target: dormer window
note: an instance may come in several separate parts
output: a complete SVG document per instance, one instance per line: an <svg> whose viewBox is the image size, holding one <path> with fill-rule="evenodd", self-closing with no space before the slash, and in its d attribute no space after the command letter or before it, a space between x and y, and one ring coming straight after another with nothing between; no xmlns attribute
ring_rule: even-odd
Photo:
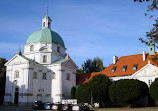
<svg viewBox="0 0 158 111"><path fill-rule="evenodd" d="M60 47L58 45L57 50L57 52L60 52Z"/></svg>
<svg viewBox="0 0 158 111"><path fill-rule="evenodd" d="M133 71L137 70L137 68L138 64L134 64L132 70Z"/></svg>
<svg viewBox="0 0 158 111"><path fill-rule="evenodd" d="M116 65L115 68L114 66L111 70L111 73L114 73L117 67Z"/></svg>
<svg viewBox="0 0 158 111"><path fill-rule="evenodd" d="M34 45L31 45L30 47L30 51L34 51Z"/></svg>
<svg viewBox="0 0 158 111"><path fill-rule="evenodd" d="M127 66L126 64L124 67L123 65L122 72L126 72Z"/></svg>

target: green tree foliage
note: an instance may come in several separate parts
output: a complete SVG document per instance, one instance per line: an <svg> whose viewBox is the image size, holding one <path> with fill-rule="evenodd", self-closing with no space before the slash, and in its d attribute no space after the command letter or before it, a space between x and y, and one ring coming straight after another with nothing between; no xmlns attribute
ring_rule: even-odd
<svg viewBox="0 0 158 111"><path fill-rule="evenodd" d="M75 92L76 94L76 87L72 86L74 87L71 88L70 99L76 99Z"/></svg>
<svg viewBox="0 0 158 111"><path fill-rule="evenodd" d="M92 93L93 97L93 102L98 102L102 107L102 103L110 102L109 101L109 97L108 93L109 91L109 87L111 83L110 79L104 75L102 74L98 75L96 75L91 79L89 83L90 83Z"/></svg>
<svg viewBox="0 0 158 111"><path fill-rule="evenodd" d="M138 80L132 79L125 79L123 80L124 79L113 82L109 89L109 95L112 102L119 102L124 103L128 105L132 105L134 101L142 98L148 95L148 85L147 87L146 83L143 82Z"/></svg>
<svg viewBox="0 0 158 111"><path fill-rule="evenodd" d="M102 71L105 67L104 68L102 59L98 58L100 57L96 57L92 60L93 59L87 59L84 63L82 67L84 68L81 68L85 71L83 72L86 73L98 72Z"/></svg>
<svg viewBox="0 0 158 111"><path fill-rule="evenodd" d="M2 104L4 97L5 87L6 73L6 67L3 65L8 61L4 58L0 58L0 104Z"/></svg>
<svg viewBox="0 0 158 111"><path fill-rule="evenodd" d="M77 99L79 103L90 103L91 95L90 91L91 93L90 84L89 83L85 83L81 85L77 88L76 93L76 99Z"/></svg>
<svg viewBox="0 0 158 111"><path fill-rule="evenodd" d="M93 102L99 102L99 103L101 106L104 101L104 103L109 101L109 95L108 97L109 87L111 83L111 82L109 78L102 74L100 75L96 75L87 83L83 84L79 86L76 92L76 97L79 102L84 103L82 102L86 102L90 103L91 97L91 91L92 93Z"/></svg>
<svg viewBox="0 0 158 111"><path fill-rule="evenodd" d="M149 92L152 98L156 101L158 101L158 79L157 77L153 83L152 83L150 87Z"/></svg>
<svg viewBox="0 0 158 111"><path fill-rule="evenodd" d="M157 42L158 44L158 18L155 19L155 24L153 24L153 28L148 32L146 32L146 39L141 38L139 39L141 42L147 44L148 46L150 42L151 44L151 42L156 44ZM154 11L158 12L158 0L133 0L139 2L150 1L151 3L152 4L148 6L147 12L151 12ZM150 13L149 18L152 18L154 16L152 15ZM148 16L148 13L145 13L145 16Z"/></svg>

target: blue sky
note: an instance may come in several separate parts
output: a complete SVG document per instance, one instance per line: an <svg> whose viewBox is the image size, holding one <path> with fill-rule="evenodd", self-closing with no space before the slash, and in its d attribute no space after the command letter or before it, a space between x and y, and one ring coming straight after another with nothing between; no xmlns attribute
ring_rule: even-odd
<svg viewBox="0 0 158 111"><path fill-rule="evenodd" d="M0 0L0 25L1 23L0 32L0 57L7 58L8 60L15 55L20 46L22 51L26 41L30 34L37 30L41 29L41 22L42 18L46 15L46 7L49 6L49 15L52 20L52 30L56 31L63 39L68 52L70 56L79 67L81 67L81 65L85 60L89 58L93 59L94 57L99 56L103 60L105 67L112 63L112 56L115 55L119 57L129 55L139 54L143 51L148 52L148 47L140 42L138 39L141 37L145 37L145 32L149 31L152 27L153 19L144 16L144 15L150 2L146 3L136 3L131 0Z"/></svg>

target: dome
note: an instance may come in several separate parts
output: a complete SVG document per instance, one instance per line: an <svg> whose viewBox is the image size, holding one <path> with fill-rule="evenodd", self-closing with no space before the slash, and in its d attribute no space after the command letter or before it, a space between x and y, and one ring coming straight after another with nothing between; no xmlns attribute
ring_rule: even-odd
<svg viewBox="0 0 158 111"><path fill-rule="evenodd" d="M64 47L65 47L64 43L60 35L57 33L48 28L44 28L44 29L39 30L31 34L28 38L26 42L26 46L27 45L31 43L44 42L59 44Z"/></svg>

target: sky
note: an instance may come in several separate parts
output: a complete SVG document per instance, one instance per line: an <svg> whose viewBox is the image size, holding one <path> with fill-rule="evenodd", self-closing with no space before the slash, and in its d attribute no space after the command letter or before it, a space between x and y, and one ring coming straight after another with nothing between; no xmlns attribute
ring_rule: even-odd
<svg viewBox="0 0 158 111"><path fill-rule="evenodd" d="M0 3L0 57L5 58L8 60L12 58L17 52L20 47L23 52L26 41L30 34L31 34L37 30L41 29L42 18L44 18L46 14L46 8L48 5L48 14L52 21L52 25L51 29L56 32L61 36L64 41L65 45L70 56L78 66L80 68L83 63L88 59L92 59L97 56L103 60L104 66L107 66L112 63L113 55L120 57L130 55L140 54L144 51L149 52L147 46L139 41L140 36L141 37L145 38L145 32L149 31L152 27L154 20L149 18L144 15L150 2L145 3L141 3L133 2L133 0L1 0Z"/></svg>

